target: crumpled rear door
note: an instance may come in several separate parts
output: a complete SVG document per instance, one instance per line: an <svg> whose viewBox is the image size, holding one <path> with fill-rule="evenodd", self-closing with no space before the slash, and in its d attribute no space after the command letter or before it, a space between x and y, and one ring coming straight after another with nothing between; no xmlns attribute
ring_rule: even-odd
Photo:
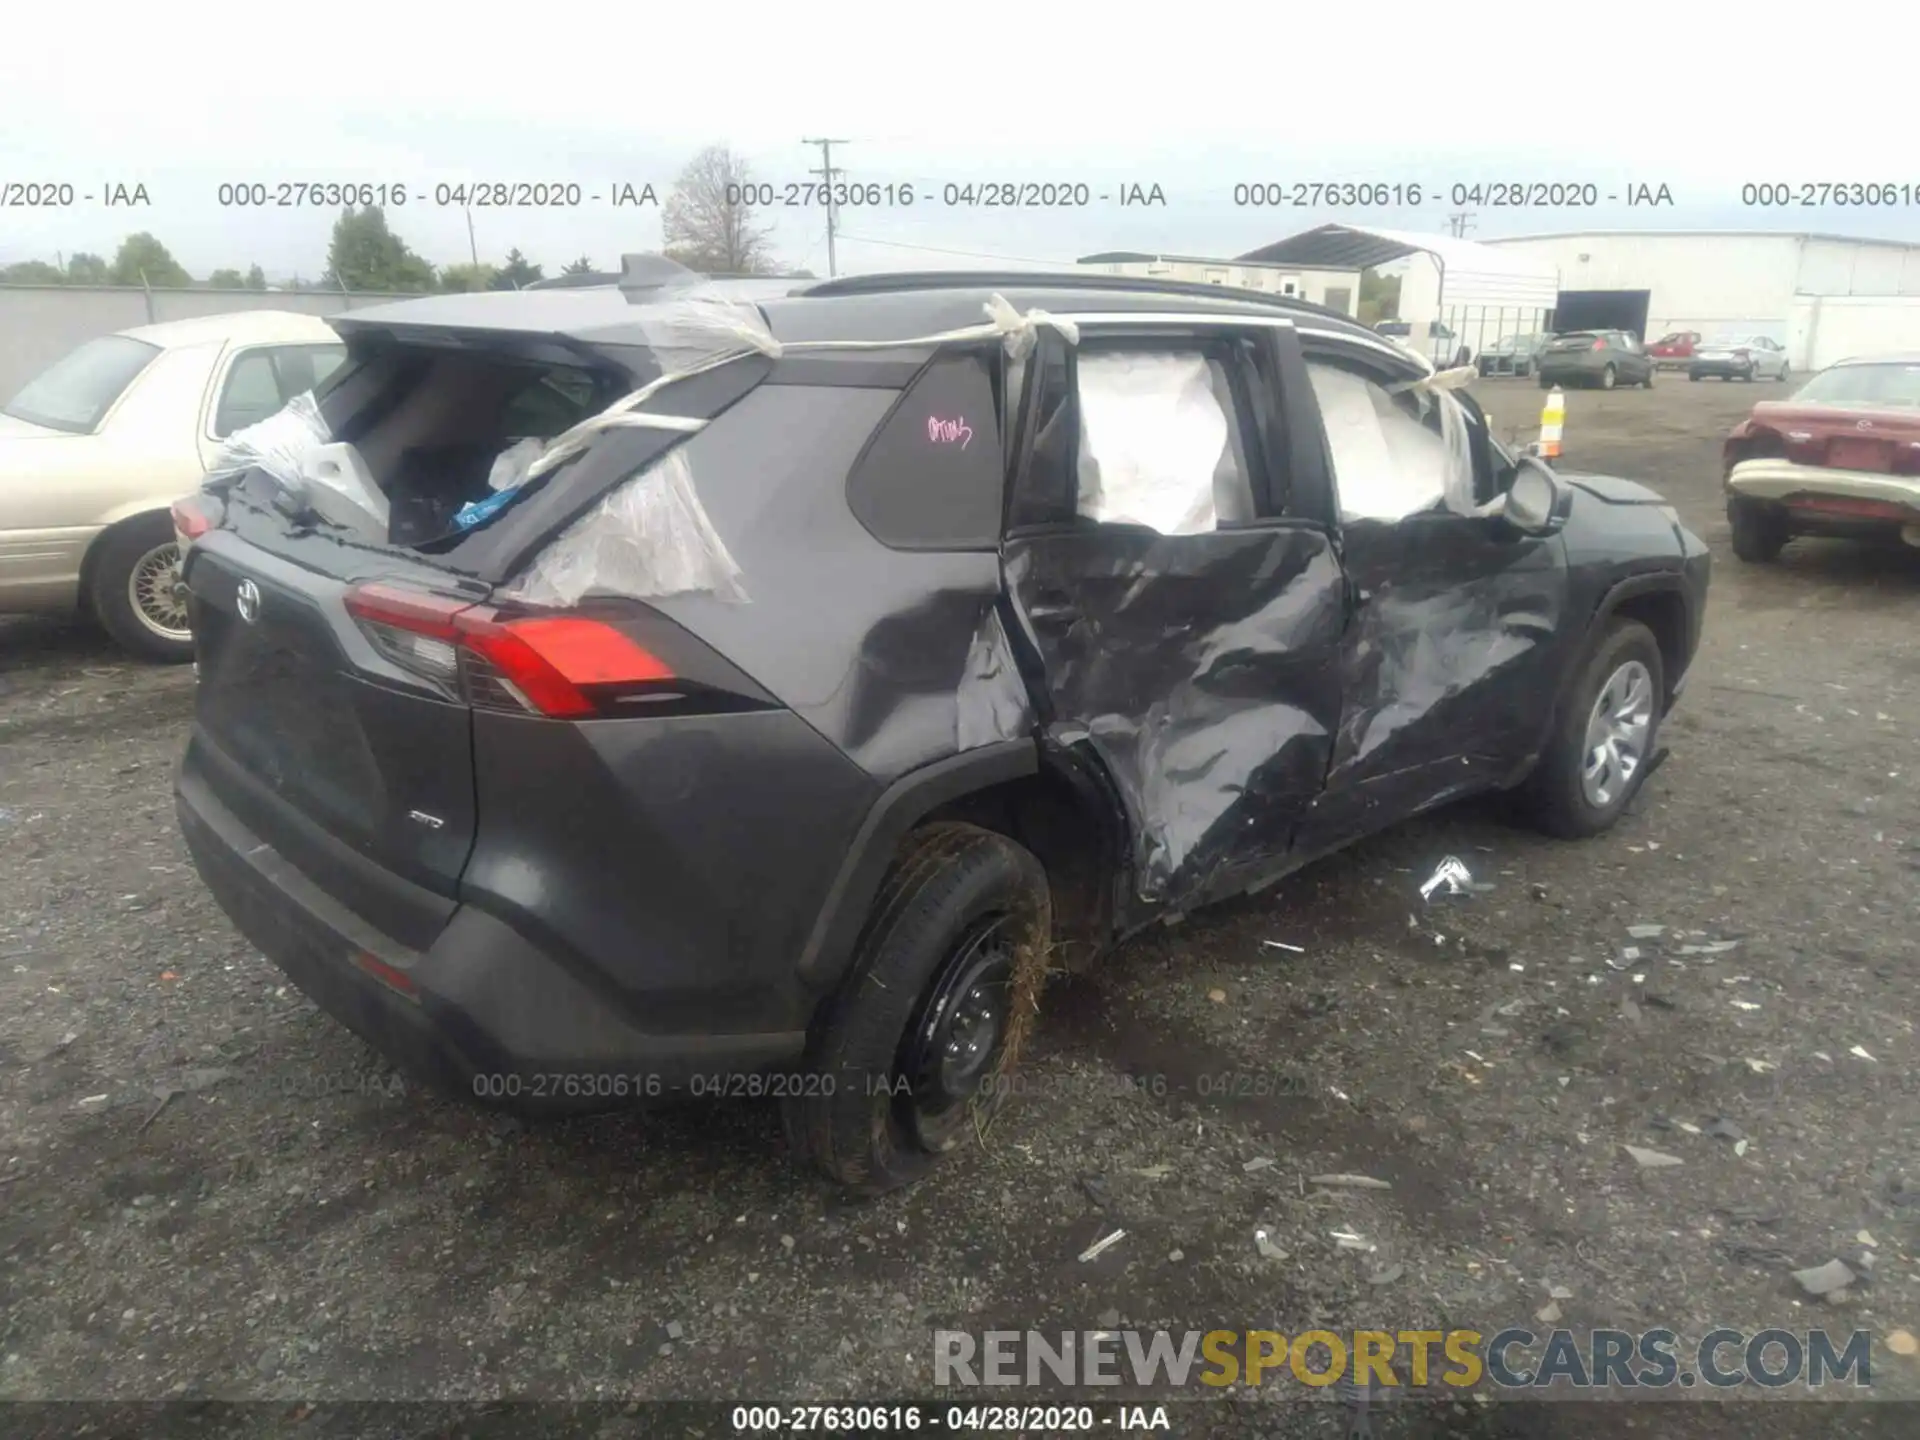
<svg viewBox="0 0 1920 1440"><path fill-rule="evenodd" d="M1095 755L1129 812L1136 898L1148 905L1180 907L1245 889L1284 865L1296 826L1324 783L1341 702L1336 655L1345 620L1345 580L1329 531L1317 514L1324 479L1297 473L1320 456L1289 437L1279 397L1284 351L1299 356L1290 331L1212 331L1186 334L1083 335L1081 347L1047 346L1035 357L1024 438L1010 508L1006 572L1020 623L1043 671L1049 736Z"/></svg>

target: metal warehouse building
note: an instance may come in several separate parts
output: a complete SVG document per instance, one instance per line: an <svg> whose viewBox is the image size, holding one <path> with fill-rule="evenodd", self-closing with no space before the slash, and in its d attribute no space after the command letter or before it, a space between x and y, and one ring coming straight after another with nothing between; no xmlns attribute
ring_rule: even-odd
<svg viewBox="0 0 1920 1440"><path fill-rule="evenodd" d="M1193 255L1178 255L1115 251L1083 256L1075 264L1117 276L1154 277L1243 288L1304 299L1351 315L1356 313L1359 282L1359 267L1261 263L1250 257L1231 259Z"/></svg>
<svg viewBox="0 0 1920 1440"><path fill-rule="evenodd" d="M1801 369L1818 368L1848 356L1879 351L1920 349L1920 244L1822 234L1720 231L1591 231L1483 239L1480 245L1547 264L1557 272L1559 292L1552 324L1555 329L1619 328L1635 331L1650 341L1672 331L1749 332L1768 335L1786 345L1792 364Z"/></svg>

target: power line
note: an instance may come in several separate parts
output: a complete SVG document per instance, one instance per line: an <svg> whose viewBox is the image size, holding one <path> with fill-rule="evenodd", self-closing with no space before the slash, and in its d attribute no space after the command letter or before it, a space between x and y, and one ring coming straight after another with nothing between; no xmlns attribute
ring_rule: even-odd
<svg viewBox="0 0 1920 1440"><path fill-rule="evenodd" d="M1471 222L1476 212L1464 210L1452 213L1448 217L1452 235L1457 238L1463 238L1467 232L1472 227Z"/></svg>
<svg viewBox="0 0 1920 1440"><path fill-rule="evenodd" d="M837 219L833 188L837 171L831 161L831 147L836 144L844 145L852 142L843 139L823 138L806 138L800 143L820 146L822 157L822 167L809 172L820 176L826 188L827 236L829 279L834 278L837 273L835 240Z"/></svg>

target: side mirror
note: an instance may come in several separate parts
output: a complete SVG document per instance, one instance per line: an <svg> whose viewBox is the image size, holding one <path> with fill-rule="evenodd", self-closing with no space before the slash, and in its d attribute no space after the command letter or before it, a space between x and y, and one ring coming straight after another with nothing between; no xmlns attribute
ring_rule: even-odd
<svg viewBox="0 0 1920 1440"><path fill-rule="evenodd" d="M1520 534L1537 538L1553 534L1564 526L1572 494L1556 474L1536 457L1530 454L1521 457L1513 480L1505 496L1502 518Z"/></svg>

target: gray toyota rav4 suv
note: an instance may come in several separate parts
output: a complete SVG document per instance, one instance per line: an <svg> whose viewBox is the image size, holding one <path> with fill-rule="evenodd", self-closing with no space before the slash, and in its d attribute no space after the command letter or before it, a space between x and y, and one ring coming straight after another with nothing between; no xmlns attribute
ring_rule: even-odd
<svg viewBox="0 0 1920 1440"><path fill-rule="evenodd" d="M862 1192L913 1180L1005 1094L1052 969L1084 966L1141 927L1265 885L1360 836L1470 793L1512 790L1549 833L1580 838L1609 828L1663 754L1657 736L1694 656L1708 581L1708 553L1658 495L1626 479L1565 474L1502 447L1458 381L1332 311L1266 297L1085 275L892 274L734 293L636 269L633 284L409 301L338 317L350 358L317 393L236 442L233 461L178 510L199 672L196 721L176 786L179 820L202 878L241 931L317 1002L402 1066L490 1103L567 1110L677 1094L777 1094L793 1149Z"/></svg>

